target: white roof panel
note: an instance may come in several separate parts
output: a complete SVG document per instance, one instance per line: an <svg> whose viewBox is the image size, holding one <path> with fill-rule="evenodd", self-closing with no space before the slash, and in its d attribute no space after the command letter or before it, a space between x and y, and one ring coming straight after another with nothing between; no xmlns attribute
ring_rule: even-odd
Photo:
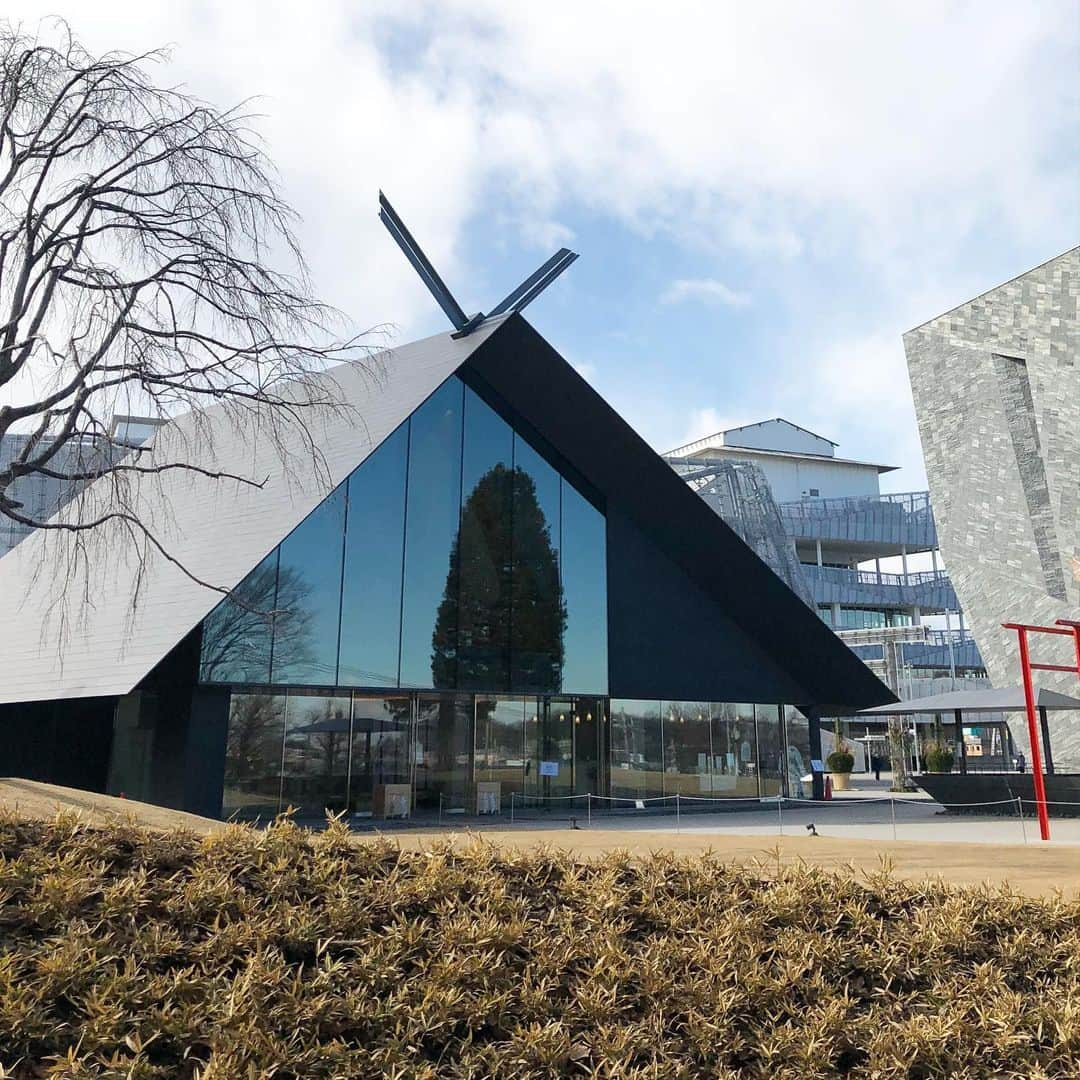
<svg viewBox="0 0 1080 1080"><path fill-rule="evenodd" d="M292 454L286 467L271 439L240 431L220 407L206 411L198 425L190 414L161 429L152 450L157 460L185 460L198 466L266 480L261 488L175 469L140 481L137 495L140 519L150 525L166 547L195 577L226 589L232 588L484 342L500 323L495 320L462 340L445 333L380 353L369 366L373 373L349 366L334 368L332 375L351 410L312 416L308 425L325 461L322 476L298 432L290 432L287 445ZM221 594L197 583L152 549L141 568L131 543L119 534L95 537L88 545L89 562L71 575L61 569L78 561L72 533L38 530L0 560L0 703L127 694L221 599ZM108 479L89 486L86 499L104 499ZM56 516L76 513L77 499ZM174 448L185 445L182 457Z"/></svg>

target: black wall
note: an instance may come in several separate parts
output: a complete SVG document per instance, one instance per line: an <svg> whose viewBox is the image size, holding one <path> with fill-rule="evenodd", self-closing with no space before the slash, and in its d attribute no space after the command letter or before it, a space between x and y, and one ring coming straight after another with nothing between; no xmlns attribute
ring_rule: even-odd
<svg viewBox="0 0 1080 1080"><path fill-rule="evenodd" d="M610 693L611 697L678 700L777 701L797 702L802 689L728 617L618 509L610 508L607 515L609 619Z"/></svg>
<svg viewBox="0 0 1080 1080"><path fill-rule="evenodd" d="M91 698L0 705L0 775L48 782L95 792L105 792L111 743L115 697Z"/></svg>

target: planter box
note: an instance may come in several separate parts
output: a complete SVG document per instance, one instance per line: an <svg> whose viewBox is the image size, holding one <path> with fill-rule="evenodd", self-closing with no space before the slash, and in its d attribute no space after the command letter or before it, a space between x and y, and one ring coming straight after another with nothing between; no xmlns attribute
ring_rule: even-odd
<svg viewBox="0 0 1080 1080"><path fill-rule="evenodd" d="M374 786L373 795L373 816L384 818L409 818L411 807L411 784L379 784Z"/></svg>
<svg viewBox="0 0 1080 1080"><path fill-rule="evenodd" d="M844 791L851 790L850 780L851 772L844 773L830 773L832 790L835 791Z"/></svg>

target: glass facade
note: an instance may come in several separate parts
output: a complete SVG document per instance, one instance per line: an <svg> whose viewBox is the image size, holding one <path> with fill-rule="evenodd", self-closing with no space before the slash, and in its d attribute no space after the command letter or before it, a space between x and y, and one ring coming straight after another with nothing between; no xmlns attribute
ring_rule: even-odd
<svg viewBox="0 0 1080 1080"><path fill-rule="evenodd" d="M415 810L442 814L475 813L478 785L498 784L496 795L505 809L514 794L520 806L529 799L591 794L629 800L665 797L756 798L779 794L793 798L810 797L808 722L795 708L766 704L642 701L583 696L481 695L421 692L385 695L357 692L328 695L294 688L284 694L232 692L222 816L267 817L292 806L302 815L320 817L328 810L368 816L377 805L379 789L392 784L409 785Z"/></svg>
<svg viewBox="0 0 1080 1080"><path fill-rule="evenodd" d="M448 380L269 555L204 622L201 678L203 682L284 687L396 689L541 694L605 694L607 690L606 526L604 516L531 445L456 376Z"/></svg>

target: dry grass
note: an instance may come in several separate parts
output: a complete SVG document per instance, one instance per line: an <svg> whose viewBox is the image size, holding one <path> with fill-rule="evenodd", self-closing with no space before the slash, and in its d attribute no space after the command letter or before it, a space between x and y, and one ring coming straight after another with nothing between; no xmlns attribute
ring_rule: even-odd
<svg viewBox="0 0 1080 1080"><path fill-rule="evenodd" d="M127 823L95 828L70 815L46 822L0 814L0 1064L13 1076L148 1077L783 1077L1074 1077L1080 1074L1080 904L1060 897L1032 899L1004 889L958 888L800 866L739 867L715 857L610 855L587 862L564 852L445 844L409 852L386 840L360 844L341 827L314 836L283 822L263 833L236 826L211 835L149 831Z"/></svg>

